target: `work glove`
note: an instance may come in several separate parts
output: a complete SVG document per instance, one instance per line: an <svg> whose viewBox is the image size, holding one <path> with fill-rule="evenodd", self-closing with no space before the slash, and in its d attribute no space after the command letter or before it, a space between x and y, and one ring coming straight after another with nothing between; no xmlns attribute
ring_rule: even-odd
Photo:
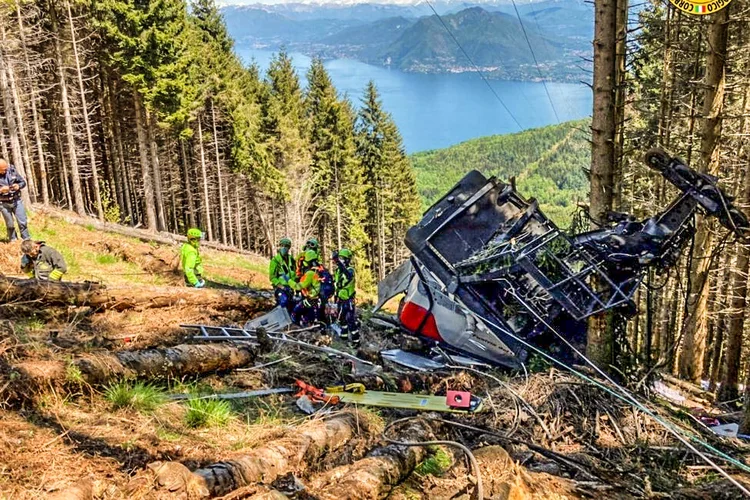
<svg viewBox="0 0 750 500"><path fill-rule="evenodd" d="M196 288L203 288L205 285L205 281L201 279L193 286Z"/></svg>
<svg viewBox="0 0 750 500"><path fill-rule="evenodd" d="M49 279L52 280L56 281L60 281L63 275L63 272L58 269L54 269L49 275Z"/></svg>

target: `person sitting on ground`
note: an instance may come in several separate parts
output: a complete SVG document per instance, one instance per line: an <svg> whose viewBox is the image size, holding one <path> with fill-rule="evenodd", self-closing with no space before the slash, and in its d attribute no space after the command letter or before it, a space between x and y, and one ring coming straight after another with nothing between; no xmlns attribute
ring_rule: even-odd
<svg viewBox="0 0 750 500"><path fill-rule="evenodd" d="M320 246L318 240L315 238L309 238L305 244L300 255L299 255L297 259L296 272L297 281L301 280L303 276L309 268L305 268L305 252L309 250L313 250L316 255L316 261L320 262Z"/></svg>
<svg viewBox="0 0 750 500"><path fill-rule="evenodd" d="M58 251L51 247L46 245L44 241L40 241L24 240L21 245L21 250L23 254L21 261L21 269L35 279L44 280L60 281L67 270L67 266L63 257Z"/></svg>
<svg viewBox="0 0 750 500"><path fill-rule="evenodd" d="M349 249L343 248L337 252L333 252L332 259L334 270L335 297L338 307L338 318L341 328L341 339L348 339L353 343L357 343L360 339L357 324L355 303L356 285L355 270L351 262L353 254Z"/></svg>
<svg viewBox="0 0 750 500"><path fill-rule="evenodd" d="M304 274L302 278L298 283L292 282L290 284L294 289L300 292L302 296L302 300L295 305L290 317L294 323L301 326L307 326L315 322L319 315L320 301L319 297L320 293L320 281L316 270L317 264L317 252L309 248L303 255L303 264L307 270Z"/></svg>
<svg viewBox="0 0 750 500"><path fill-rule="evenodd" d="M284 237L279 242L277 252L271 260L269 266L269 277L273 288L277 306L285 307L289 312L293 307L294 290L290 284L295 282L295 259L291 252L292 241L288 238Z"/></svg>
<svg viewBox="0 0 750 500"><path fill-rule="evenodd" d="M203 272L202 260L200 253L200 241L202 237L202 232L196 228L192 228L187 231L187 242L182 245L181 250L181 263L184 275L186 285L197 288L201 288L205 286L205 282L202 276Z"/></svg>
<svg viewBox="0 0 750 500"><path fill-rule="evenodd" d="M5 159L0 158L0 212L5 222L7 229L8 241L14 241L17 239L15 226L15 222L17 222L21 237L24 241L30 239L25 208L21 196L21 190L26 187L26 181L19 175L14 166L9 164Z"/></svg>

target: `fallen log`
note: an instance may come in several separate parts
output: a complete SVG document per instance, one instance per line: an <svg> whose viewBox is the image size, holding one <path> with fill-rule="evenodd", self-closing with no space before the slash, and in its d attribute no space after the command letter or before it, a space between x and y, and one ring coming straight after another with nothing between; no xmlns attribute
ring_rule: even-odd
<svg viewBox="0 0 750 500"><path fill-rule="evenodd" d="M663 381L685 391L691 395L709 403L713 402L716 396L712 393L704 390L699 386L690 382L681 380L666 373L660 372L658 375Z"/></svg>
<svg viewBox="0 0 750 500"><path fill-rule="evenodd" d="M308 465L316 464L323 456L332 451L340 449L359 433L369 434L371 425L366 415L355 411L340 413L326 420L315 420L294 429L286 436L255 449L242 456L230 460L219 462L191 472L183 465L175 462L159 463L148 465L155 475L155 483L163 490L167 490L172 493L186 495L190 498L203 498L224 495L240 488L258 483L270 483L280 476L292 471L304 470Z"/></svg>
<svg viewBox="0 0 750 500"><path fill-rule="evenodd" d="M392 489L408 477L427 454L426 448L422 446L402 446L395 443L374 449L365 458L348 465L341 466L313 477L307 492L314 498L322 500L359 499L357 500L385 498ZM399 441L421 442L428 440L427 431L418 421L411 421L399 434Z"/></svg>
<svg viewBox="0 0 750 500"><path fill-rule="evenodd" d="M272 293L267 291L249 290L237 291L231 290L197 289L185 287L133 286L106 286L94 283L49 282L0 276L0 305L13 303L40 302L47 306L89 306L96 309L121 311L129 309L144 309L186 305L210 308L218 310L238 310L250 313L268 310L273 306Z"/></svg>
<svg viewBox="0 0 750 500"><path fill-rule="evenodd" d="M118 234L148 243L158 243L168 245L175 245L183 243L187 240L185 236L172 233L152 231L133 227L129 227L114 223L101 221L95 218L81 216L40 204L34 204L32 209L43 213L48 216L61 219L68 223L100 231ZM216 242L202 241L200 246L218 250L247 255L258 255L252 252Z"/></svg>
<svg viewBox="0 0 750 500"><path fill-rule="evenodd" d="M177 378L187 375L195 375L229 370L246 366L255 360L255 353L251 349L228 344L182 344L175 347L125 351L87 355L73 361L73 365L78 369L86 382L92 385L103 384L113 379L130 378Z"/></svg>

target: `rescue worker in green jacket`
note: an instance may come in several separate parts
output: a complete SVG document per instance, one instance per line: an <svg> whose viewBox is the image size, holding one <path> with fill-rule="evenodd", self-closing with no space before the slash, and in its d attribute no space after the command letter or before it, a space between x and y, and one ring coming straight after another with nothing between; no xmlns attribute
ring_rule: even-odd
<svg viewBox="0 0 750 500"><path fill-rule="evenodd" d="M290 313L293 306L294 290L296 266L294 257L291 252L292 241L288 238L284 237L279 241L277 252L271 260L269 266L269 277L273 288L277 306L285 307Z"/></svg>
<svg viewBox="0 0 750 500"><path fill-rule="evenodd" d="M291 318L294 323L302 326L306 326L315 322L319 315L320 303L320 282L317 270L318 264L318 255L315 250L309 249L304 252L302 265L307 269L298 282L290 286L301 293L302 300L295 305L291 314Z"/></svg>
<svg viewBox="0 0 750 500"><path fill-rule="evenodd" d="M196 228L192 228L187 231L187 242L182 245L181 250L181 263L184 275L186 285L197 288L202 288L206 285L203 276L203 270L202 261L200 253L200 241L202 237L202 232Z"/></svg>
<svg viewBox="0 0 750 500"><path fill-rule="evenodd" d="M338 321L341 328L341 339L350 339L354 344L360 341L356 318L355 298L356 292L356 279L354 266L352 264L353 253L349 249L343 248L336 252L335 250L332 255L332 261L334 268L335 299L338 306Z"/></svg>
<svg viewBox="0 0 750 500"><path fill-rule="evenodd" d="M305 252L308 250L313 250L316 255L316 261L320 263L320 246L318 240L315 238L309 238L306 242L302 250L301 254L297 257L296 273L297 281L302 280L302 277L309 268L305 267Z"/></svg>
<svg viewBox="0 0 750 500"><path fill-rule="evenodd" d="M21 261L21 269L35 279L44 280L60 281L67 270L67 266L63 257L58 251L51 247L46 245L44 241L40 241L24 240L21 245L21 250L23 254Z"/></svg>

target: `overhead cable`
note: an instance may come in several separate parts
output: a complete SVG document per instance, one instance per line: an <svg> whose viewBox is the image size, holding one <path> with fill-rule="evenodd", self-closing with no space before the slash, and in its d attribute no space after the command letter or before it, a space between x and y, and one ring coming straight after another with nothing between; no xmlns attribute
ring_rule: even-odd
<svg viewBox="0 0 750 500"><path fill-rule="evenodd" d="M520 132L523 128L520 123L490 83L489 81L479 67L474 62L463 47L429 0L425 0L432 11L436 16L444 28L470 63L505 110L510 116L518 127Z"/></svg>

